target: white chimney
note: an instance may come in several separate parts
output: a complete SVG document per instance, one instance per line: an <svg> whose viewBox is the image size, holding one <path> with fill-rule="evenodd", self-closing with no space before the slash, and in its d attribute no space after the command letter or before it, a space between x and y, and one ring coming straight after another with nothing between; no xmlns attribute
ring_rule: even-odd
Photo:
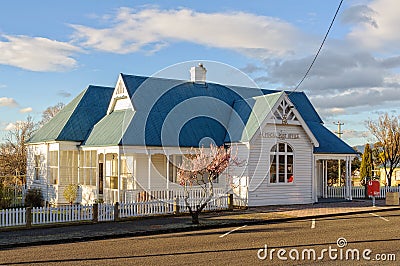
<svg viewBox="0 0 400 266"><path fill-rule="evenodd" d="M191 67L190 72L191 76L191 80L192 82L201 83L205 83L206 81L206 74L207 70L206 69L201 62L199 65L195 67Z"/></svg>

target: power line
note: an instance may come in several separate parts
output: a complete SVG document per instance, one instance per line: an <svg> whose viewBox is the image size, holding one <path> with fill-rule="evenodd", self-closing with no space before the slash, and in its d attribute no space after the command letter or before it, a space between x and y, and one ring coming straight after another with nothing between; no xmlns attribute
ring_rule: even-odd
<svg viewBox="0 0 400 266"><path fill-rule="evenodd" d="M297 84L295 88L292 92L295 92L299 87L308 75L316 60L324 44L331 29L339 11L341 6L343 2L343 0L341 0L336 11L334 16L327 31L321 44L312 62L307 70L305 74L298 84Z"/></svg>

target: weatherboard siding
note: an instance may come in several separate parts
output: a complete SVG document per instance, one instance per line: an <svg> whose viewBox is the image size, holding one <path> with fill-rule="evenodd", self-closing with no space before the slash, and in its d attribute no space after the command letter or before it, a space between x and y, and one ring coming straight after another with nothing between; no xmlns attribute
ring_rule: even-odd
<svg viewBox="0 0 400 266"><path fill-rule="evenodd" d="M47 169L47 144L40 144L38 145L29 145L27 148L27 172L26 176L27 184L28 188L38 188L42 190L42 193L46 189L47 181L46 183ZM40 162L39 177L37 180L35 177L35 155L40 155Z"/></svg>
<svg viewBox="0 0 400 266"><path fill-rule="evenodd" d="M232 143L230 147L231 147L231 153L233 157L236 157L236 159L239 163L238 165L231 163L231 164L226 172L228 172L229 177L235 180L238 178L247 178L248 176L248 160L250 151L248 145L243 143Z"/></svg>
<svg viewBox="0 0 400 266"><path fill-rule="evenodd" d="M282 204L301 204L313 202L312 191L312 173L313 147L309 138L305 131L299 126L289 126L273 125L265 127L264 132L285 130L283 131L288 134L299 134L299 139L292 139L278 140L275 138L263 138L259 133L251 143L251 151L249 159L249 174L250 178L249 185L249 206L275 205ZM270 149L278 142L286 142L293 148L294 156L294 182L282 184L269 184Z"/></svg>

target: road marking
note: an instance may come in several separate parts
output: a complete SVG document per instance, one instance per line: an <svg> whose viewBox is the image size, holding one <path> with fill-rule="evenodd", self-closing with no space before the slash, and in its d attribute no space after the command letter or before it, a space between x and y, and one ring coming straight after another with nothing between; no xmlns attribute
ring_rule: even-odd
<svg viewBox="0 0 400 266"><path fill-rule="evenodd" d="M248 225L243 225L243 226L235 228L236 229L233 229L230 231L224 234L219 236L221 238L226 236L231 233L247 226Z"/></svg>
<svg viewBox="0 0 400 266"><path fill-rule="evenodd" d="M369 214L379 218L385 221L390 221L388 219L373 213L369 213Z"/></svg>
<svg viewBox="0 0 400 266"><path fill-rule="evenodd" d="M311 229L314 229L315 227L315 221L316 223L315 219L312 219L311 225Z"/></svg>

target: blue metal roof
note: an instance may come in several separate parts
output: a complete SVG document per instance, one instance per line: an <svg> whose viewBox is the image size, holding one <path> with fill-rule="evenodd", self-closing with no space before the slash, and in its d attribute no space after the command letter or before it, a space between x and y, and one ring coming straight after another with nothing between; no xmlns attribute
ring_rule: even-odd
<svg viewBox="0 0 400 266"><path fill-rule="evenodd" d="M209 145L211 140L217 145L223 145L234 101L256 95L262 95L261 90L245 88L239 89L212 83L200 84L191 82L158 78L150 78L122 75L126 87L132 98L132 103L136 111L124 136L122 143L126 145L169 146L197 147L203 145Z"/></svg>
<svg viewBox="0 0 400 266"><path fill-rule="evenodd" d="M195 83L186 81L121 74L124 83L132 102L135 112L127 116L117 114L105 115L112 93L112 88L89 90L83 94L88 94L88 99L77 105L67 123L62 127L62 131L55 140L87 140L83 145L102 146L108 144L103 142L107 137L107 132L111 132L112 145L153 146L172 146L191 147L208 146L210 142L220 145L235 139L241 132L234 131L230 126L232 116L236 116L236 121L245 125L251 124L251 112L258 99L268 96L265 100L272 102L277 99L273 94L281 91L223 85L212 83ZM314 153L355 153L354 150L328 130L322 125L322 121L304 92L286 92L289 98L301 115L320 144ZM257 106L257 113L262 114L271 107L268 107L263 110L262 106ZM115 128L119 128L121 139L116 134ZM93 104L97 104L98 109L92 108ZM118 118L117 122L112 120ZM103 119L95 126L100 119ZM90 131L90 135L86 135Z"/></svg>
<svg viewBox="0 0 400 266"><path fill-rule="evenodd" d="M287 93L291 102L295 105L295 107L300 113L303 119L303 120L311 122L323 123L322 119L320 117L304 92L291 92L289 91L285 93Z"/></svg>
<svg viewBox="0 0 400 266"><path fill-rule="evenodd" d="M114 88L95 86L91 85L81 93L68 104L54 117L37 131L33 135L28 141L28 143L35 143L49 141L75 141L80 142L84 141L87 135L93 127L106 113Z"/></svg>
<svg viewBox="0 0 400 266"><path fill-rule="evenodd" d="M306 121L308 126L319 143L319 147L314 147L314 153L319 154L357 154L357 152L351 147L329 130L321 124L317 122L310 121Z"/></svg>

